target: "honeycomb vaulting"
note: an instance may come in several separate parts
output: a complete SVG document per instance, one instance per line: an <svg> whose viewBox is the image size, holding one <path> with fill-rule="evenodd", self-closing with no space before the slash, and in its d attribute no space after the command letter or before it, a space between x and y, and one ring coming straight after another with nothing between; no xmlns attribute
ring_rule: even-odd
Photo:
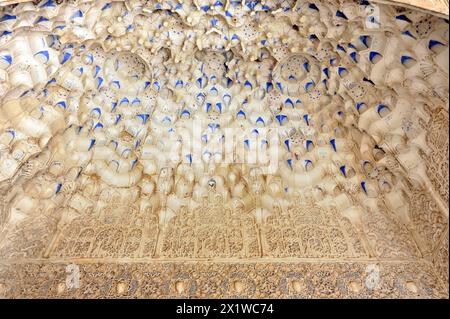
<svg viewBox="0 0 450 319"><path fill-rule="evenodd" d="M8 298L200 297L299 298L448 298L448 230L449 178L448 55L449 19L413 8L368 1L219 0L119 1L63 1L43 0L0 7L0 296Z"/></svg>

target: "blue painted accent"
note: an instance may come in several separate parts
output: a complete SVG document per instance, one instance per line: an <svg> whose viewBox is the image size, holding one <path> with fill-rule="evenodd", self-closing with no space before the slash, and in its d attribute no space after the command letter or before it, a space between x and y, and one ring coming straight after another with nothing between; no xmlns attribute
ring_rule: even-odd
<svg viewBox="0 0 450 319"><path fill-rule="evenodd" d="M246 5L250 10L253 10L256 6L259 3L256 1L247 1L249 2L245 1L247 2Z"/></svg>
<svg viewBox="0 0 450 319"><path fill-rule="evenodd" d="M63 64L68 61L71 56L71 54L67 52L65 52L64 54L63 52L63 57L61 63L62 64Z"/></svg>
<svg viewBox="0 0 450 319"><path fill-rule="evenodd" d="M186 115L189 117L190 117L190 112L187 110L185 109L181 111L181 116Z"/></svg>
<svg viewBox="0 0 450 319"><path fill-rule="evenodd" d="M3 31L3 32L0 36L0 38L4 36L10 35L13 33L9 31Z"/></svg>
<svg viewBox="0 0 450 319"><path fill-rule="evenodd" d="M95 107L97 108L93 108L91 112L96 112L98 113L98 117L99 119L102 113L101 108L99 107Z"/></svg>
<svg viewBox="0 0 450 319"><path fill-rule="evenodd" d="M112 7L112 4L110 3L106 3L101 9L102 11L108 9Z"/></svg>
<svg viewBox="0 0 450 319"><path fill-rule="evenodd" d="M120 89L121 88L120 81L116 80L112 80L114 81L110 81L112 82L110 83L115 85Z"/></svg>
<svg viewBox="0 0 450 319"><path fill-rule="evenodd" d="M116 120L115 124L117 125L120 121L122 116L121 114L117 114L116 116Z"/></svg>
<svg viewBox="0 0 450 319"><path fill-rule="evenodd" d="M434 46L439 45L445 46L444 45L444 44L436 40L430 40L428 44L428 48L431 50Z"/></svg>
<svg viewBox="0 0 450 319"><path fill-rule="evenodd" d="M56 7L56 5L53 0L48 0L43 4L41 6L42 8L47 7Z"/></svg>
<svg viewBox="0 0 450 319"><path fill-rule="evenodd" d="M307 114L303 115L303 118L307 125L308 127L309 125L309 116L310 115Z"/></svg>
<svg viewBox="0 0 450 319"><path fill-rule="evenodd" d="M89 152L95 144L96 140L95 139L91 139L89 148L88 149Z"/></svg>
<svg viewBox="0 0 450 319"><path fill-rule="evenodd" d="M397 18L395 19L403 21L410 23L412 23L412 22L407 16L402 14L403 15L399 15L395 17Z"/></svg>
<svg viewBox="0 0 450 319"><path fill-rule="evenodd" d="M223 97L223 100L226 105L230 105L229 104L231 100L231 96L229 94L225 94Z"/></svg>
<svg viewBox="0 0 450 319"><path fill-rule="evenodd" d="M201 9L205 12L209 11L210 7L209 5L205 5L207 6L202 6Z"/></svg>
<svg viewBox="0 0 450 319"><path fill-rule="evenodd" d="M57 183L56 187L56 191L55 194L57 194L61 191L62 185L61 183Z"/></svg>
<svg viewBox="0 0 450 319"><path fill-rule="evenodd" d="M233 34L231 40L239 40L239 37L235 34Z"/></svg>
<svg viewBox="0 0 450 319"><path fill-rule="evenodd" d="M358 63L357 58L357 52L354 52L350 53L350 56L352 60L356 63Z"/></svg>
<svg viewBox="0 0 450 319"><path fill-rule="evenodd" d="M15 135L16 136L14 131L12 130L6 130L7 133L11 134L12 138L15 139Z"/></svg>
<svg viewBox="0 0 450 319"><path fill-rule="evenodd" d="M366 182L364 180L362 183L361 181L361 186L365 194L367 194L366 186Z"/></svg>
<svg viewBox="0 0 450 319"><path fill-rule="evenodd" d="M101 67L97 65L95 67L94 77L93 75L94 78L97 77L97 76L99 73L101 69Z"/></svg>
<svg viewBox="0 0 450 319"><path fill-rule="evenodd" d="M2 22L10 20L15 20L16 18L16 16L15 15L5 14L1 17L3 18L0 18L0 22Z"/></svg>
<svg viewBox="0 0 450 319"><path fill-rule="evenodd" d="M346 20L348 20L348 19L344 13L338 10L336 12L336 17L338 17L342 18Z"/></svg>
<svg viewBox="0 0 450 319"><path fill-rule="evenodd" d="M403 65L409 61L415 61L415 59L409 56L407 56L403 55L402 57L401 55L401 64Z"/></svg>
<svg viewBox="0 0 450 319"><path fill-rule="evenodd" d="M137 117L141 118L142 122L142 124L144 124L145 125L148 120L150 115L148 114L138 114Z"/></svg>
<svg viewBox="0 0 450 319"><path fill-rule="evenodd" d="M140 105L141 102L139 98L136 97L136 99L135 97L131 103L133 105Z"/></svg>
<svg viewBox="0 0 450 319"><path fill-rule="evenodd" d="M290 143L289 139L286 139L284 142L284 143L286 146L288 151L290 152L291 151L290 148L289 141Z"/></svg>
<svg viewBox="0 0 450 319"><path fill-rule="evenodd" d="M60 106L64 108L65 110L67 107L66 102L65 101L61 101L55 104L58 106Z"/></svg>
<svg viewBox="0 0 450 319"><path fill-rule="evenodd" d="M251 90L253 87L250 81L246 80L244 86L249 87L250 87Z"/></svg>
<svg viewBox="0 0 450 319"><path fill-rule="evenodd" d="M294 169L292 167L292 159L288 159L287 162L288 166L292 169L290 170Z"/></svg>
<svg viewBox="0 0 450 319"><path fill-rule="evenodd" d="M203 104L205 100L205 97L203 93L198 93L196 97L197 101L198 101Z"/></svg>
<svg viewBox="0 0 450 319"><path fill-rule="evenodd" d="M102 77L98 77L97 80L97 89L99 89L103 82L103 78Z"/></svg>
<svg viewBox="0 0 450 319"><path fill-rule="evenodd" d="M407 31L402 32L402 35L405 35L410 37L414 39L415 39L417 38L413 35L412 35L410 31L406 30Z"/></svg>
<svg viewBox="0 0 450 319"><path fill-rule="evenodd" d="M228 17L232 17L232 14L227 10L225 11L225 15Z"/></svg>
<svg viewBox="0 0 450 319"><path fill-rule="evenodd" d="M222 113L222 105L219 101L217 104L216 102L216 109L220 112L218 113Z"/></svg>
<svg viewBox="0 0 450 319"><path fill-rule="evenodd" d="M134 168L138 161L137 157L136 159L135 159L132 161L131 170Z"/></svg>
<svg viewBox="0 0 450 319"><path fill-rule="evenodd" d="M206 105L206 111L208 114L210 110L212 105L210 102L207 102Z"/></svg>
<svg viewBox="0 0 450 319"><path fill-rule="evenodd" d="M181 80L177 80L175 86L176 87L182 87L183 85L183 81Z"/></svg>
<svg viewBox="0 0 450 319"><path fill-rule="evenodd" d="M341 78L342 78L344 72L345 72L348 70L344 67L339 67L338 69L338 73Z"/></svg>
<svg viewBox="0 0 450 319"><path fill-rule="evenodd" d="M210 128L212 132L213 132L219 128L220 128L220 125L216 123L209 123L208 126L208 128Z"/></svg>
<svg viewBox="0 0 450 319"><path fill-rule="evenodd" d="M98 122L94 127L94 132L95 130L95 129L99 128L103 128L104 127L102 123L100 122Z"/></svg>
<svg viewBox="0 0 450 319"><path fill-rule="evenodd" d="M249 150L250 148L250 143L248 139L244 140L244 142L245 146L246 145Z"/></svg>
<svg viewBox="0 0 450 319"><path fill-rule="evenodd" d="M111 112L113 112L114 111L118 104L117 102L111 102L111 107L112 105Z"/></svg>
<svg viewBox="0 0 450 319"><path fill-rule="evenodd" d="M236 117L243 116L245 119L246 117L246 115L244 111L242 110L241 110L237 113Z"/></svg>
<svg viewBox="0 0 450 319"><path fill-rule="evenodd" d="M283 92L283 88L281 83L279 82L276 83L276 84L278 88L281 92Z"/></svg>
<svg viewBox="0 0 450 319"><path fill-rule="evenodd" d="M311 88L313 88L315 84L314 81L311 81L305 84L305 91L308 92L309 92Z"/></svg>
<svg viewBox="0 0 450 319"><path fill-rule="evenodd" d="M5 56L1 56L1 59L5 61L10 65L12 64L12 60L13 60L11 55L3 55Z"/></svg>
<svg viewBox="0 0 450 319"><path fill-rule="evenodd" d="M346 51L344 47L339 44L337 44L337 49L344 52L345 54L346 52Z"/></svg>
<svg viewBox="0 0 450 319"><path fill-rule="evenodd" d="M285 115L277 115L276 118L280 125L283 125L283 123L287 118L287 116Z"/></svg>
<svg viewBox="0 0 450 319"><path fill-rule="evenodd" d="M288 106L290 105L293 109L294 105L294 104L290 98L287 98L284 103L286 105L284 106Z"/></svg>
<svg viewBox="0 0 450 319"><path fill-rule="evenodd" d="M331 144L334 151L337 152L336 145L336 143L335 139L331 139L330 141L330 145Z"/></svg>
<svg viewBox="0 0 450 319"><path fill-rule="evenodd" d="M380 112L384 109L389 109L386 105L382 104L379 104L377 107L377 112L380 116L381 115Z"/></svg>
<svg viewBox="0 0 450 319"><path fill-rule="evenodd" d="M73 19L83 17L83 12L80 10L78 10L72 15L71 19Z"/></svg>
<svg viewBox="0 0 450 319"><path fill-rule="evenodd" d="M212 87L210 90L210 94L211 93L215 95L217 95L218 91L216 87Z"/></svg>
<svg viewBox="0 0 450 319"><path fill-rule="evenodd" d="M314 10L319 11L318 7L313 3L309 3L308 6L308 8Z"/></svg>
<svg viewBox="0 0 450 319"><path fill-rule="evenodd" d="M344 165L339 168L344 177L346 177L346 169Z"/></svg>
<svg viewBox="0 0 450 319"><path fill-rule="evenodd" d="M369 58L370 62L374 63L373 60L378 56L382 57L383 56L379 53L375 51L371 51L369 54Z"/></svg>
<svg viewBox="0 0 450 319"><path fill-rule="evenodd" d="M129 104L129 99L127 97L123 97L120 102L119 105L125 104L123 103Z"/></svg>
<svg viewBox="0 0 450 319"><path fill-rule="evenodd" d="M192 161L192 155L191 154L187 154L186 157L190 164L192 164L193 159Z"/></svg>
<svg viewBox="0 0 450 319"><path fill-rule="evenodd" d="M304 62L303 66L306 72L310 72L310 66L308 62Z"/></svg>
<svg viewBox="0 0 450 319"><path fill-rule="evenodd" d="M49 61L49 52L46 50L42 50L44 51L40 51L35 54L35 56L38 55L42 55L45 59L45 63ZM61 62L63 63L66 61ZM70 55L69 56L70 58Z"/></svg>
<svg viewBox="0 0 450 319"><path fill-rule="evenodd" d="M258 117L256 120L256 124L262 123L265 127L265 122L263 118L262 117Z"/></svg>
<svg viewBox="0 0 450 319"><path fill-rule="evenodd" d="M312 161L307 159L305 160L304 161L305 170L308 170L308 166L311 165L312 165Z"/></svg>
<svg viewBox="0 0 450 319"><path fill-rule="evenodd" d="M272 82L266 82L266 92L269 92L273 87L273 86Z"/></svg>
<svg viewBox="0 0 450 319"><path fill-rule="evenodd" d="M368 42L369 36L365 35L363 35L359 37L359 40L363 43L366 48L370 47L368 46Z"/></svg>
<svg viewBox="0 0 450 319"><path fill-rule="evenodd" d="M328 68L324 68L323 71L323 72L326 76L329 80L329 69Z"/></svg>

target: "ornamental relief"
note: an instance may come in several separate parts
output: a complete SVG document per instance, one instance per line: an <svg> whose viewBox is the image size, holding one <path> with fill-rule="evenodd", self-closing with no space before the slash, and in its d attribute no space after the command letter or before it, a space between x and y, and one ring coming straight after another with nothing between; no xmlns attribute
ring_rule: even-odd
<svg viewBox="0 0 450 319"><path fill-rule="evenodd" d="M186 258L191 259L214 258L257 258L261 257L280 258L290 257L307 258L362 258L370 256L364 241L370 246L375 256L382 258L409 258L418 256L418 251L407 230L398 221L383 210L366 212L362 217L362 233L348 219L338 214L336 209L318 205L304 198L302 205L275 206L273 211L261 220L257 218L258 211L251 205L247 207L237 205L231 207L223 202L223 197L217 194L205 196L201 204L183 206L171 217L167 218L167 210L163 208L151 197L145 197L134 203L117 200L104 201L100 200L93 206L93 201L76 193L67 201L68 207L56 209L56 214L35 214L26 218L9 231L7 235L0 243L0 252L4 258L24 257L28 258L47 256L53 258ZM438 230L424 224L422 233L423 237L430 235L438 236ZM436 226L444 219L433 215L430 225ZM29 238L37 243L27 248L21 238ZM417 214L417 223L425 223L425 214ZM107 193L105 188L100 194Z"/></svg>
<svg viewBox="0 0 450 319"><path fill-rule="evenodd" d="M7 264L0 266L0 296L8 298L191 298L306 298L313 296L320 298L447 298L443 286L429 264L424 262L388 263L343 262L333 263L187 263L164 262L160 263L85 263L76 264L79 270L79 287L70 288L66 286L67 264L55 263L35 263Z"/></svg>
<svg viewBox="0 0 450 319"><path fill-rule="evenodd" d="M435 189L445 203L449 203L449 117L448 112L442 108L438 108L430 112L430 121L428 124L428 132L426 138L429 149L424 158L427 169L427 173Z"/></svg>
<svg viewBox="0 0 450 319"><path fill-rule="evenodd" d="M445 285L448 293L449 271L449 233L447 228L446 234L443 238L432 257L432 262L435 268L438 275L442 281Z"/></svg>
<svg viewBox="0 0 450 319"><path fill-rule="evenodd" d="M442 236L448 229L448 219L439 208L436 203L427 192L419 191L413 191L410 197L410 201L411 201L409 210L411 215L412 223L419 234L423 238L425 243L427 246L427 253L428 253L434 250L439 242Z"/></svg>

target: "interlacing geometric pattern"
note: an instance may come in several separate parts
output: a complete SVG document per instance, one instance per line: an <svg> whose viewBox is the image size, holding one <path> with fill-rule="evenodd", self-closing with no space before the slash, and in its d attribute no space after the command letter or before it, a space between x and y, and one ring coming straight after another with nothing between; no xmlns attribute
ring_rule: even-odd
<svg viewBox="0 0 450 319"><path fill-rule="evenodd" d="M43 0L0 7L0 296L10 298L168 298L183 297L266 298L448 298L448 236L449 170L448 62L449 20L414 9L367 1L277 0L249 1L186 0L66 1Z"/></svg>

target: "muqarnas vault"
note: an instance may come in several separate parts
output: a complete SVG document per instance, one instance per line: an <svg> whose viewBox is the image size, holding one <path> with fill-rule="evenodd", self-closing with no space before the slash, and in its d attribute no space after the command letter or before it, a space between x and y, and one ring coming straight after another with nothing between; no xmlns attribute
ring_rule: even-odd
<svg viewBox="0 0 450 319"><path fill-rule="evenodd" d="M2 6L0 16L0 296L8 298L184 298L448 298L449 117L448 108L448 2L441 2L447 12L434 12L416 7L365 1L222 0L116 1L61 1L45 0Z"/></svg>

